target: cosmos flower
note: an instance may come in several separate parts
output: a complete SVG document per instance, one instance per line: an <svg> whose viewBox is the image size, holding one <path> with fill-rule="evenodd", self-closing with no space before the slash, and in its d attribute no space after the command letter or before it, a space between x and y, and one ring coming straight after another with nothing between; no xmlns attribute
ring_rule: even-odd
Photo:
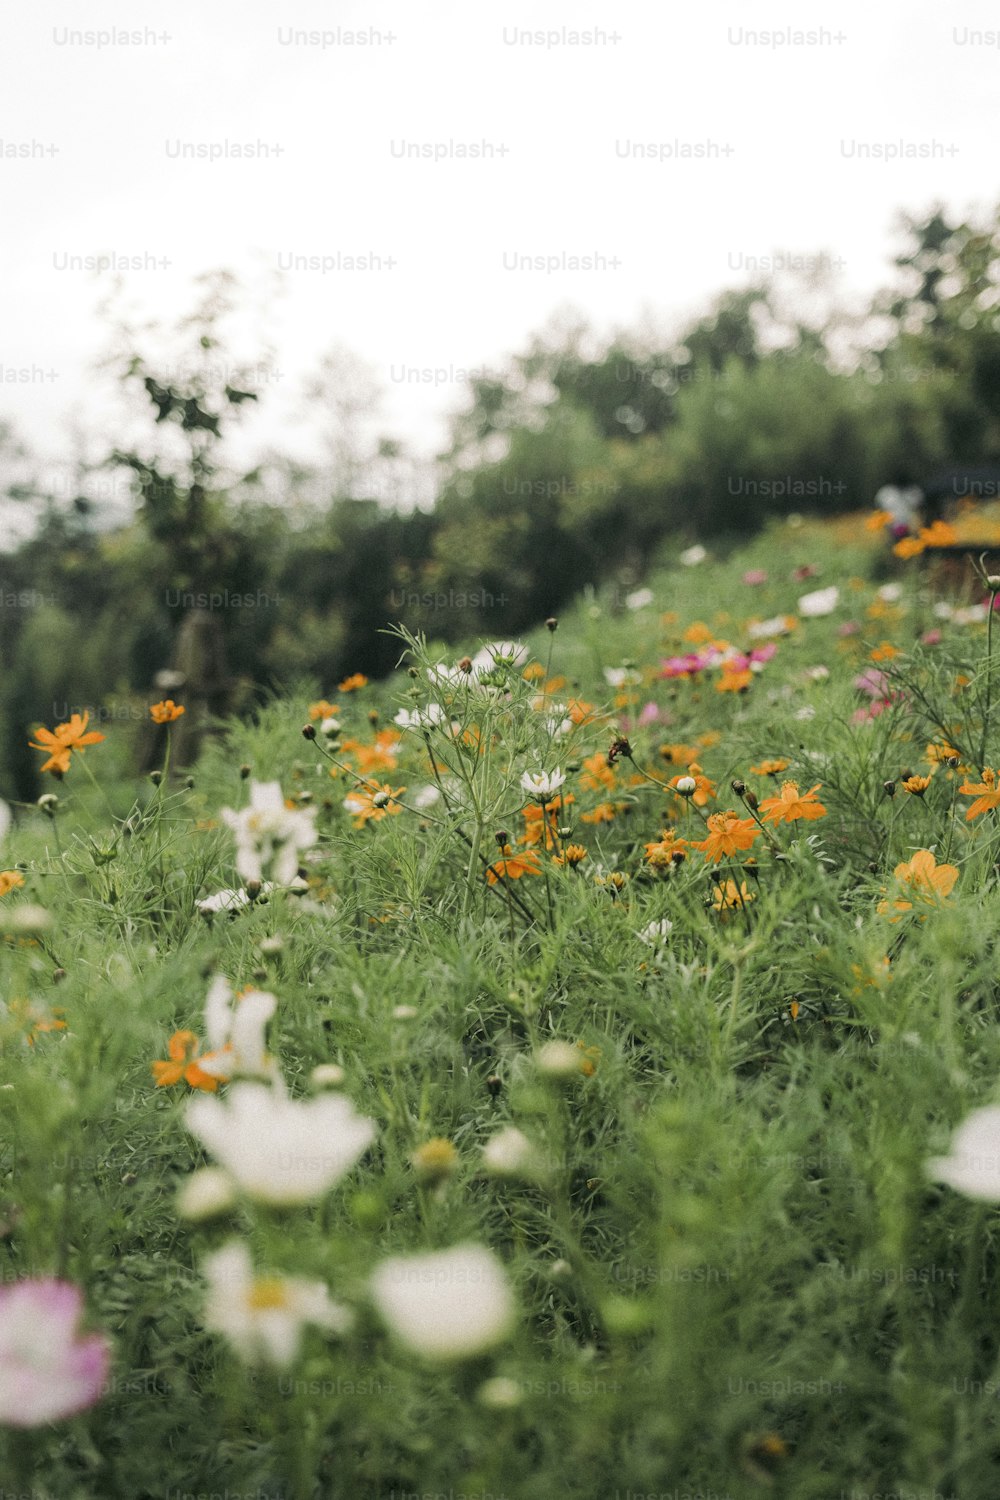
<svg viewBox="0 0 1000 1500"><path fill-rule="evenodd" d="M984 1106L972 1112L958 1128L953 1137L950 1153L946 1156L930 1158L925 1165L928 1177L943 1182L969 1197L983 1201L1000 1201L1000 1106Z"/></svg>
<svg viewBox="0 0 1000 1500"><path fill-rule="evenodd" d="M277 1366L289 1366L298 1354L304 1325L313 1324L336 1334L346 1333L354 1321L349 1310L333 1302L323 1282L297 1277L255 1276L249 1252L243 1243L233 1239L205 1259L202 1267L209 1286L205 1306L205 1327L224 1335L246 1363L268 1362Z"/></svg>
<svg viewBox="0 0 1000 1500"><path fill-rule="evenodd" d="M435 1363L478 1356L508 1338L515 1318L515 1303L504 1268L494 1254L484 1247L469 1242L447 1250L390 1259L382 1263L371 1278L371 1294L380 1315L397 1338L413 1352Z"/></svg>
<svg viewBox="0 0 1000 1500"><path fill-rule="evenodd" d="M236 868L243 881L263 881L266 875L279 885L288 885L297 877L300 850L312 848L316 841L315 808L288 809L285 805L279 782L250 782L250 805L238 812L228 808L221 809L220 815L236 838Z"/></svg>
<svg viewBox="0 0 1000 1500"><path fill-rule="evenodd" d="M110 1348L103 1334L80 1334L79 1325L83 1310L83 1295L74 1284L51 1278L21 1280L0 1288L0 1424L20 1428L43 1426L94 1406L102 1394L110 1362Z"/></svg>

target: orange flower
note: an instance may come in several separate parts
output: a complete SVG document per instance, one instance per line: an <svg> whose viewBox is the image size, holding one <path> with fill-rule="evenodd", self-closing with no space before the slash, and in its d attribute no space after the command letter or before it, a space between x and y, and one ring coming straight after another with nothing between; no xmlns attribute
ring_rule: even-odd
<svg viewBox="0 0 1000 1500"><path fill-rule="evenodd" d="M717 692L741 692L750 687L753 679L753 675L749 668L737 671L723 670L721 675L714 685Z"/></svg>
<svg viewBox="0 0 1000 1500"><path fill-rule="evenodd" d="M601 1049L595 1046L587 1047L583 1041L578 1041L576 1045L583 1055L580 1062L580 1072L587 1077L593 1076L601 1056Z"/></svg>
<svg viewBox="0 0 1000 1500"><path fill-rule="evenodd" d="M353 756L360 771L366 776L373 772L394 770L397 764L398 752L401 736L398 732L387 728L379 731L372 745L367 745L353 738L342 741L341 754Z"/></svg>
<svg viewBox="0 0 1000 1500"><path fill-rule="evenodd" d="M762 775L775 776L787 769L790 763L786 758L770 758L750 767L750 771L755 774Z"/></svg>
<svg viewBox="0 0 1000 1500"><path fill-rule="evenodd" d="M515 854L509 844L503 846L502 853L503 857L487 868L486 877L489 884L494 885L502 878L513 880L519 879L524 875L541 875L538 855L532 851Z"/></svg>
<svg viewBox="0 0 1000 1500"><path fill-rule="evenodd" d="M674 830L666 829L658 840L645 843L645 860L656 870L667 869L684 860L689 841L679 837Z"/></svg>
<svg viewBox="0 0 1000 1500"><path fill-rule="evenodd" d="M567 715L574 725L580 725L600 716L595 710L594 705L576 698L571 698L567 704Z"/></svg>
<svg viewBox="0 0 1000 1500"><path fill-rule="evenodd" d="M925 543L916 537L908 536L899 540L893 547L893 553L903 559L908 559L920 554L925 550Z"/></svg>
<svg viewBox="0 0 1000 1500"><path fill-rule="evenodd" d="M7 895L11 890L24 885L24 878L22 874L15 870L0 871L0 897Z"/></svg>
<svg viewBox="0 0 1000 1500"><path fill-rule="evenodd" d="M556 832L564 807L575 799L572 793L566 794L558 793L545 807L544 843L546 849L554 848L556 843ZM523 837L524 842L531 847L543 841L543 809L541 805L528 803L522 811L526 826Z"/></svg>
<svg viewBox="0 0 1000 1500"><path fill-rule="evenodd" d="M583 760L580 776L580 785L589 790L614 789L616 782L615 772L608 764L606 755L599 751Z"/></svg>
<svg viewBox="0 0 1000 1500"><path fill-rule="evenodd" d="M880 645L873 649L870 653L870 659L876 662L884 660L890 660L899 655L899 648L887 641L883 641Z"/></svg>
<svg viewBox="0 0 1000 1500"><path fill-rule="evenodd" d="M169 1060L158 1060L151 1063L156 1088L175 1085L183 1079L190 1087L209 1092L217 1091L220 1081L227 1081L204 1071L199 1065L197 1056L198 1040L194 1033L189 1030L179 1030L172 1035L168 1044Z"/></svg>
<svg viewBox="0 0 1000 1500"><path fill-rule="evenodd" d="M357 788L346 796L342 805L353 817L355 827L360 827L369 821L377 821L389 815L398 815L403 809L396 799L405 791L405 787L391 788L388 784L380 786L370 783L376 789L369 791Z"/></svg>
<svg viewBox="0 0 1000 1500"><path fill-rule="evenodd" d="M682 636L684 642L692 644L701 644L713 641L713 632L704 622L696 621L686 628Z"/></svg>
<svg viewBox="0 0 1000 1500"><path fill-rule="evenodd" d="M827 809L815 798L821 784L816 784L808 793L800 794L797 782L787 781L782 784L779 796L765 799L759 804L765 822L792 822L800 819L813 820L825 816Z"/></svg>
<svg viewBox="0 0 1000 1500"><path fill-rule="evenodd" d="M354 673L345 678L338 686L338 691L346 693L364 688L368 683L368 679L364 674L358 673Z"/></svg>
<svg viewBox="0 0 1000 1500"><path fill-rule="evenodd" d="M876 532L880 532L892 519L891 513L883 510L877 510L864 521L864 526L867 531Z"/></svg>
<svg viewBox="0 0 1000 1500"><path fill-rule="evenodd" d="M741 819L735 811L730 809L724 812L710 815L707 821L708 835L705 840L693 843L692 847L704 851L707 861L718 862L725 856L731 856L752 846L754 839L761 835L762 829L751 819Z"/></svg>
<svg viewBox="0 0 1000 1500"><path fill-rule="evenodd" d="M89 718L89 711L85 711L82 716L77 713L72 714L70 720L57 726L53 732L41 726L36 732L37 741L29 741L31 747L49 752L49 758L41 768L42 773L49 770L62 774L69 770L71 750L81 753L86 746L103 741L106 736L96 731L85 732Z"/></svg>
<svg viewBox="0 0 1000 1500"><path fill-rule="evenodd" d="M339 705L329 703L326 699L322 699L310 705L308 713L311 721L335 717L339 710Z"/></svg>
<svg viewBox="0 0 1000 1500"><path fill-rule="evenodd" d="M186 712L185 707L177 704L171 699L166 699L150 707L150 713L155 723L160 724L167 724L173 722Z"/></svg>
<svg viewBox="0 0 1000 1500"><path fill-rule="evenodd" d="M950 893L958 877L958 868L950 864L937 865L934 854L930 850L922 849L915 852L910 861L898 864L894 872L897 881L915 899L925 904L941 905ZM883 899L876 909L881 916L892 910L902 914L913 909L913 901L899 897L891 902ZM898 922L901 918L897 916L889 918L893 922Z"/></svg>
<svg viewBox="0 0 1000 1500"><path fill-rule="evenodd" d="M749 891L745 881L740 882L738 886L732 878L718 884L713 894L713 909L720 914L728 910L741 908L756 898L755 894Z"/></svg>
<svg viewBox="0 0 1000 1500"><path fill-rule="evenodd" d="M588 823L596 824L613 821L617 814L617 805L607 802L601 802L593 810L581 814L581 821Z"/></svg>
<svg viewBox="0 0 1000 1500"><path fill-rule="evenodd" d="M562 854L552 855L553 862L563 866L568 865L575 868L587 857L587 851L585 847L579 844L567 844Z"/></svg>
<svg viewBox="0 0 1000 1500"><path fill-rule="evenodd" d="M671 780L669 784L672 789L677 790L677 784L684 776L694 778L696 785L695 789L686 800L690 800L698 807L705 806L715 792L715 787L713 782L702 774L700 765L696 761L692 761L685 772Z"/></svg>
<svg viewBox="0 0 1000 1500"><path fill-rule="evenodd" d="M955 545L958 541L958 534L954 527L941 520L935 520L930 527L922 528L919 535L925 546L933 548Z"/></svg>
<svg viewBox="0 0 1000 1500"><path fill-rule="evenodd" d="M923 776L914 774L906 778L900 783L904 790L910 794L922 797L931 783L932 769L931 775Z"/></svg>
<svg viewBox="0 0 1000 1500"><path fill-rule="evenodd" d="M660 745L659 752L662 758L668 762L686 767L698 759L698 747L680 743Z"/></svg>
<svg viewBox="0 0 1000 1500"><path fill-rule="evenodd" d="M970 821L984 812L1000 806L1000 791L996 784L996 772L987 766L983 771L981 784L964 784L959 788L960 794L974 796L977 800L967 809L966 820Z"/></svg>
<svg viewBox="0 0 1000 1500"><path fill-rule="evenodd" d="M545 676L545 670L541 663L537 662L530 662L522 671L522 678L527 681L535 681Z"/></svg>
<svg viewBox="0 0 1000 1500"><path fill-rule="evenodd" d="M24 999L11 1000L9 1008L10 1013L25 1029L25 1039L29 1046L33 1046L37 1035L53 1031L62 1031L68 1029L63 1010L58 1008L49 1010L39 1007Z"/></svg>
<svg viewBox="0 0 1000 1500"><path fill-rule="evenodd" d="M925 753L926 759L933 764L940 764L949 759L960 759L959 751L949 744L936 744L932 743L927 745Z"/></svg>

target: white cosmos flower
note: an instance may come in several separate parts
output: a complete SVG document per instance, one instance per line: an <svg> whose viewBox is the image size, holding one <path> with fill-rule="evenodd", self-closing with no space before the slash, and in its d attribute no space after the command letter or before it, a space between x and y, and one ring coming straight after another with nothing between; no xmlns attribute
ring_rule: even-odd
<svg viewBox="0 0 1000 1500"><path fill-rule="evenodd" d="M749 624L746 633L750 639L764 639L789 633L789 627L785 616L776 616L765 620Z"/></svg>
<svg viewBox="0 0 1000 1500"><path fill-rule="evenodd" d="M430 729L443 723L447 717L444 709L439 703L430 703L425 708L412 710L400 709L394 717L394 722L402 728L421 731Z"/></svg>
<svg viewBox="0 0 1000 1500"><path fill-rule="evenodd" d="M814 591L800 597L798 601L798 607L801 614L806 617L818 617L831 614L836 608L840 599L839 589L834 585L827 588Z"/></svg>
<svg viewBox="0 0 1000 1500"><path fill-rule="evenodd" d="M523 790L530 795L547 800L557 793L566 780L565 774L561 772L560 768L556 767L551 773L524 773L521 778L520 783Z"/></svg>
<svg viewBox="0 0 1000 1500"><path fill-rule="evenodd" d="M0 842L4 839L9 831L13 821L11 810L7 803L0 800Z"/></svg>
<svg viewBox="0 0 1000 1500"><path fill-rule="evenodd" d="M507 641L498 641L484 645L472 659L472 674L478 678L496 669L498 665L508 665L515 667L522 665L528 657L528 650L522 643Z"/></svg>
<svg viewBox="0 0 1000 1500"><path fill-rule="evenodd" d="M668 919L664 918L650 923L636 935L645 943L656 950L662 950L674 924Z"/></svg>
<svg viewBox="0 0 1000 1500"><path fill-rule="evenodd" d="M633 669L625 668L603 668L603 674L610 687L617 689L627 685L634 685L641 682L641 674Z"/></svg>
<svg viewBox="0 0 1000 1500"><path fill-rule="evenodd" d="M515 1303L504 1269L492 1251L475 1244L462 1244L449 1250L386 1260L371 1277L371 1293L380 1314L395 1335L414 1352L432 1361L444 1361L474 1356L494 1347L509 1335L515 1316Z"/></svg>
<svg viewBox="0 0 1000 1500"><path fill-rule="evenodd" d="M440 790L436 785L428 784L413 793L410 800L413 806L420 811L424 811L432 807L440 800L441 794Z"/></svg>
<svg viewBox="0 0 1000 1500"><path fill-rule="evenodd" d="M681 553L679 559L682 564L686 566L694 566L700 564L706 559L707 555L706 549L701 544L695 544Z"/></svg>
<svg viewBox="0 0 1000 1500"><path fill-rule="evenodd" d="M648 588L642 588L626 595L625 602L628 609L633 611L641 609L653 603L654 597L653 591Z"/></svg>
<svg viewBox="0 0 1000 1500"><path fill-rule="evenodd" d="M236 999L227 978L216 976L211 983L205 1005L205 1034L212 1055L199 1058L199 1065L211 1075L226 1078L241 1076L274 1077L277 1071L274 1059L266 1052L265 1037L266 1025L275 1012L277 1001L273 994L252 989Z"/></svg>
<svg viewBox="0 0 1000 1500"><path fill-rule="evenodd" d="M954 1133L950 1155L928 1159L926 1166L927 1173L933 1179L942 1181L970 1198L986 1201L1000 1201L1000 1105L981 1108L972 1112Z"/></svg>
<svg viewBox="0 0 1000 1500"><path fill-rule="evenodd" d="M296 878L299 862L299 850L309 849L316 843L315 808L289 809L285 807L279 781L261 783L252 781L250 785L250 805L239 812L227 808L221 810L221 817L234 834L237 846L236 869L245 881L264 879L265 872L279 885L288 885Z"/></svg>
<svg viewBox="0 0 1000 1500"><path fill-rule="evenodd" d="M356 1113L350 1101L340 1094L323 1094L303 1101L291 1100L282 1092L257 1081L233 1084L225 1101L214 1095L205 1095L191 1101L187 1111L187 1125L246 1192L257 1200L281 1205L298 1204L320 1197L350 1170L371 1143L376 1133L374 1122Z"/></svg>
<svg viewBox="0 0 1000 1500"><path fill-rule="evenodd" d="M498 1177L525 1177L530 1178L539 1174L543 1168L541 1156L530 1140L516 1126L508 1126L503 1128L483 1146L483 1162L487 1171Z"/></svg>
<svg viewBox="0 0 1000 1500"><path fill-rule="evenodd" d="M353 1320L349 1310L333 1302L322 1281L280 1276L255 1276L247 1247L234 1239L206 1258L202 1266L209 1287L205 1305L205 1327L224 1335L245 1362L267 1361L278 1366L289 1366L299 1351L303 1326L310 1323L335 1333L346 1333Z"/></svg>

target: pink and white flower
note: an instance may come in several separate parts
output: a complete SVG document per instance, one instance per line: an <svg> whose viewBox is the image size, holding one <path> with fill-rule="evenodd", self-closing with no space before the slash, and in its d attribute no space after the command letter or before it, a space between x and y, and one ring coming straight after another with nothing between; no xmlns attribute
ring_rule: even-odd
<svg viewBox="0 0 1000 1500"><path fill-rule="evenodd" d="M35 1427L73 1415L94 1405L102 1395L109 1368L110 1347L102 1333L80 1334L78 1326L83 1312L83 1295L75 1285L54 1278L25 1279L0 1289L0 1424L21 1428Z"/></svg>

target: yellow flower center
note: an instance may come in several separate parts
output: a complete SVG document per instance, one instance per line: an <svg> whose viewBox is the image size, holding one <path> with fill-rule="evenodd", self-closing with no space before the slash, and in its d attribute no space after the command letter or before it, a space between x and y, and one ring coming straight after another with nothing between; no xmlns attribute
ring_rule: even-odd
<svg viewBox="0 0 1000 1500"><path fill-rule="evenodd" d="M284 1281L277 1277L257 1278L253 1283L247 1298L248 1304L253 1311L261 1311L287 1308L289 1303L288 1290Z"/></svg>

